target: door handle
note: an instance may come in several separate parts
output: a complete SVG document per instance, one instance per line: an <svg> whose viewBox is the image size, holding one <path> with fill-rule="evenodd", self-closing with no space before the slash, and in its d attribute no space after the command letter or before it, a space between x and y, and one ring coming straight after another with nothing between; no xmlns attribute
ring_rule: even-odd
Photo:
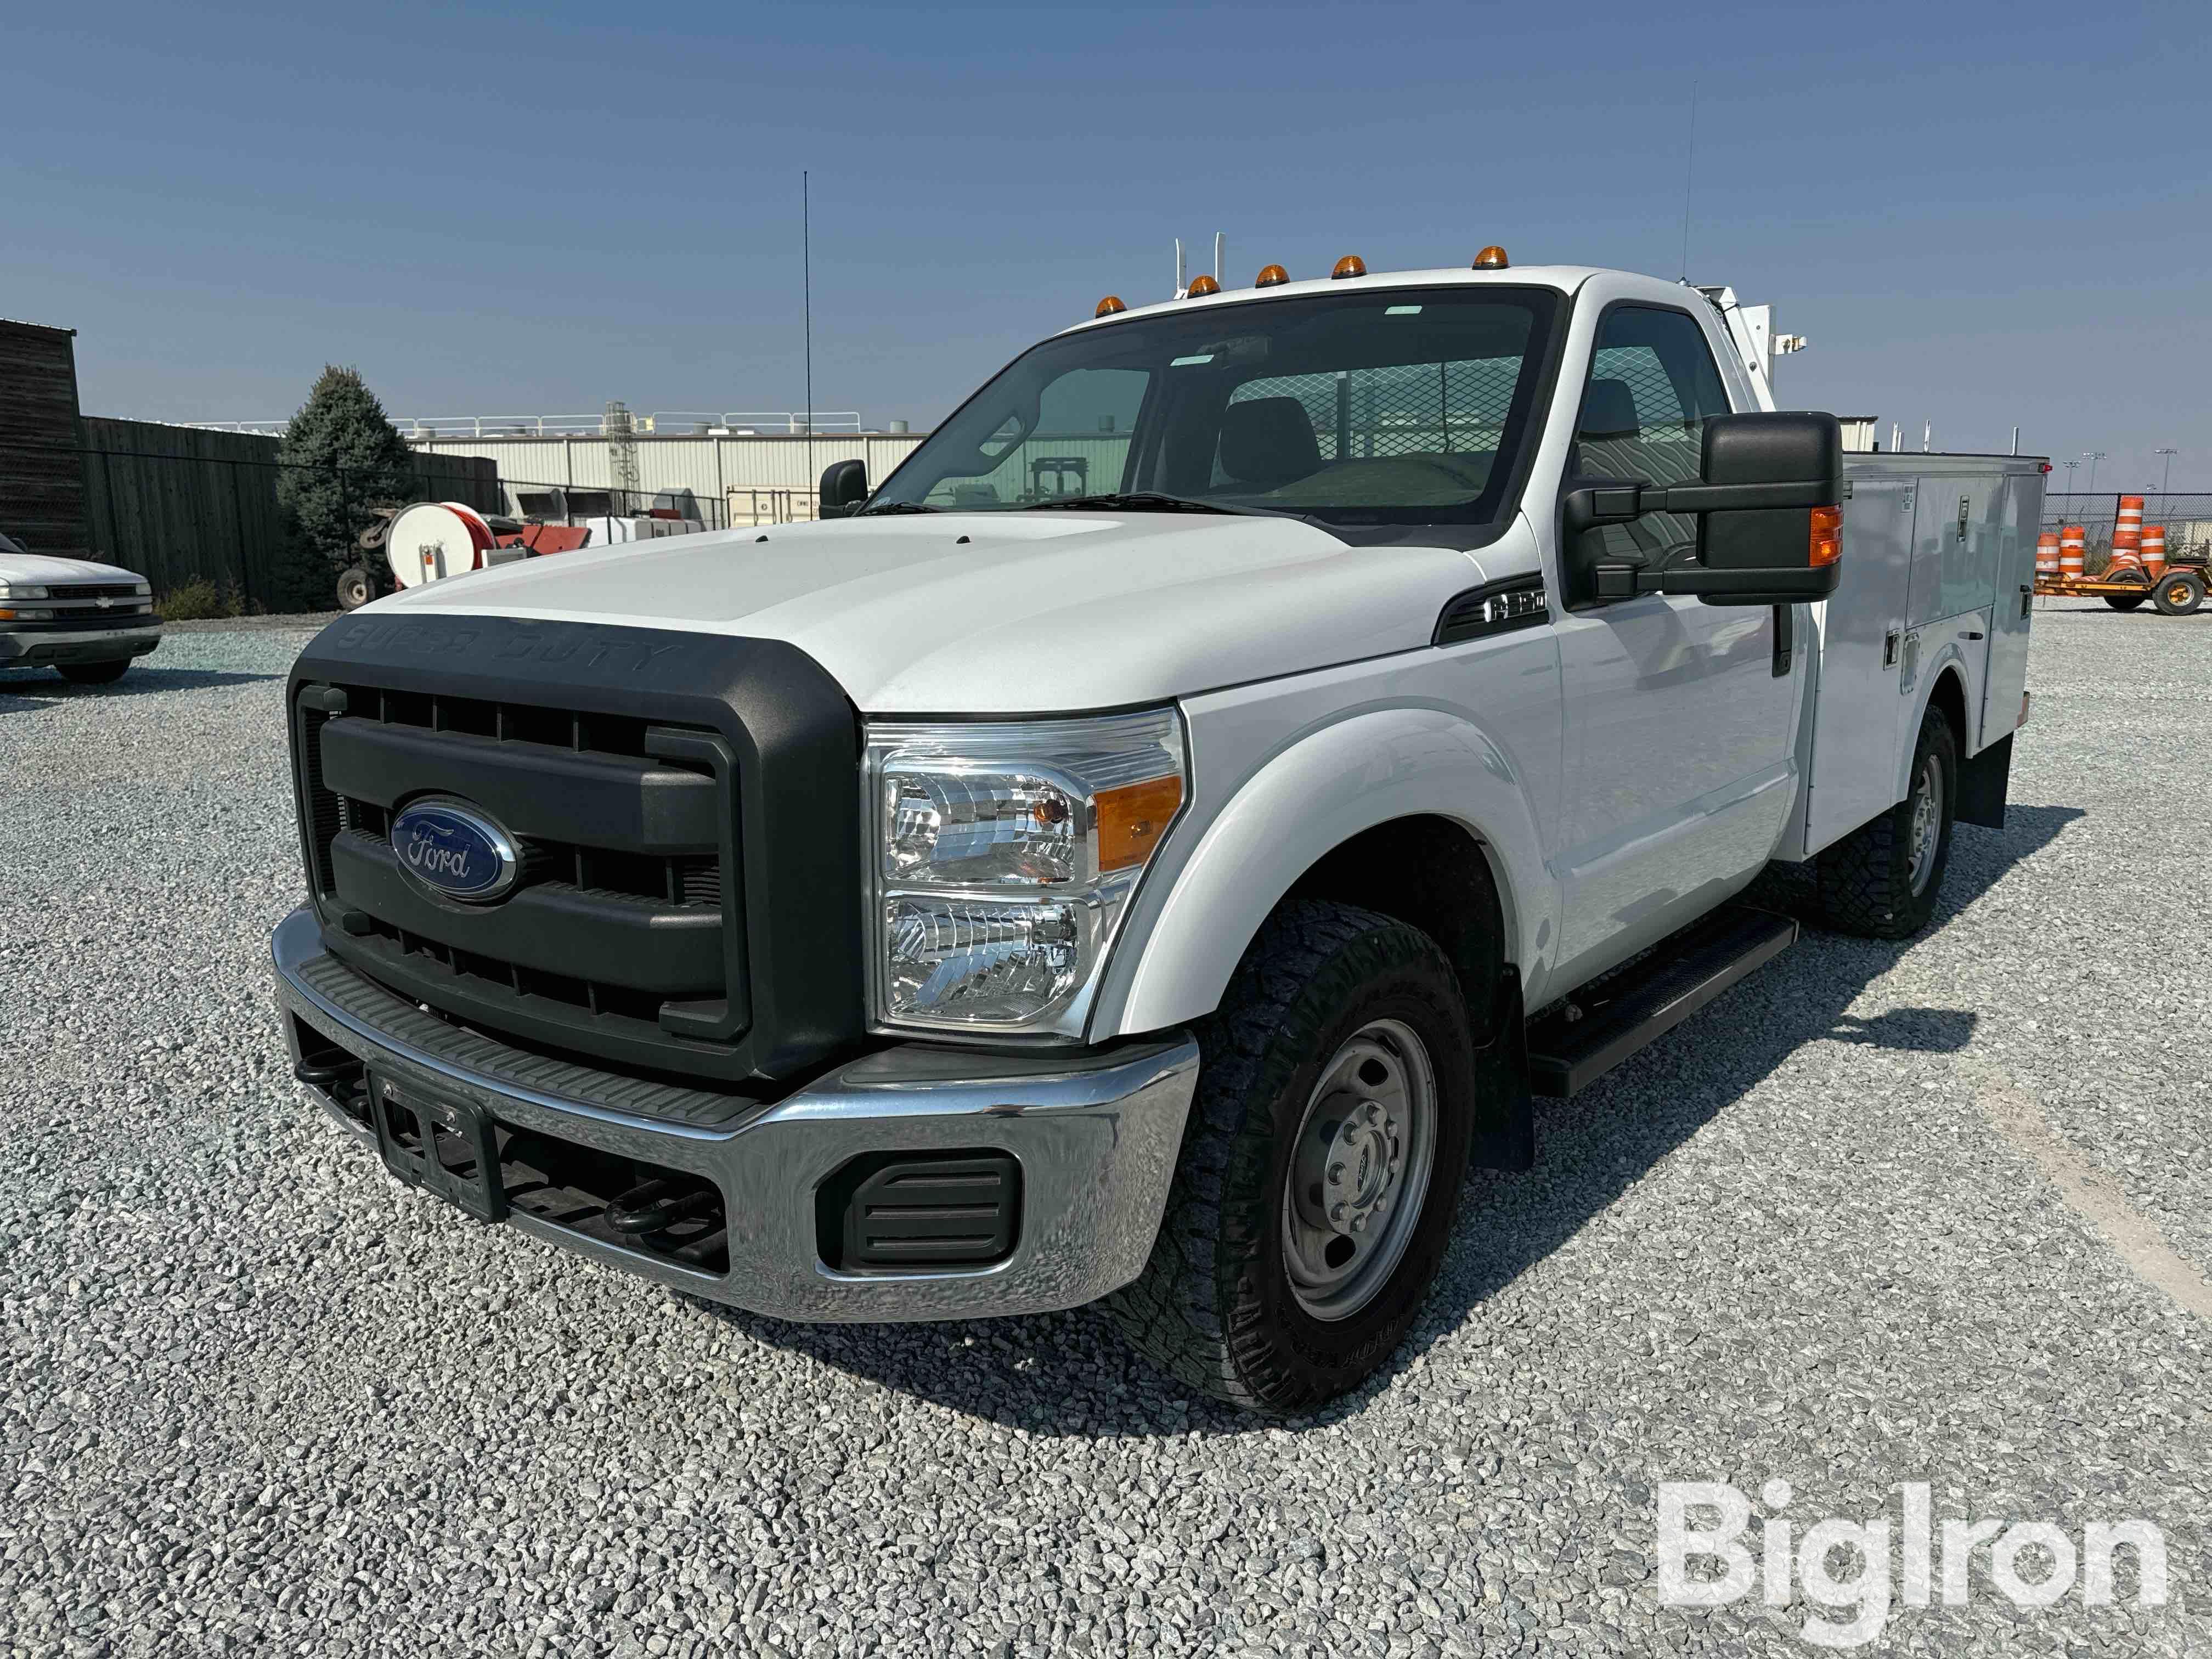
<svg viewBox="0 0 2212 1659"><path fill-rule="evenodd" d="M2020 591L2021 596L2021 616L2024 619L2031 617L2033 590L2030 585L2021 585Z"/></svg>
<svg viewBox="0 0 2212 1659"><path fill-rule="evenodd" d="M1886 635L1884 647L1883 667L1897 665L1901 635L1898 630L1891 630Z"/></svg>
<svg viewBox="0 0 2212 1659"><path fill-rule="evenodd" d="M1962 630L1960 637L1969 641L1980 641L1985 637L1982 630Z"/></svg>

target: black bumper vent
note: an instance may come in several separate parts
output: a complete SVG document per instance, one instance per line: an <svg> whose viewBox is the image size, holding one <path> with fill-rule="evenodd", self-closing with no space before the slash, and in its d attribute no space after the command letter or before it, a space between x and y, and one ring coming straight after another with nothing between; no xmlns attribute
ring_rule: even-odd
<svg viewBox="0 0 2212 1659"><path fill-rule="evenodd" d="M918 1271L985 1267L1011 1255L1019 1229L1020 1169L1012 1155L1000 1151L933 1154L872 1153L847 1164L823 1185L817 1200L819 1246L824 1264L838 1271Z"/></svg>

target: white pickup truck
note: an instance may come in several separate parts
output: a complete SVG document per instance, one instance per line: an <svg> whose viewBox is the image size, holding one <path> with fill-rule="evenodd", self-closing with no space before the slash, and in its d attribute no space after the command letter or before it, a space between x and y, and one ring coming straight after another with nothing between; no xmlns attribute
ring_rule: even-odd
<svg viewBox="0 0 2212 1659"><path fill-rule="evenodd" d="M34 555L6 535L0 533L0 669L52 666L65 678L78 684L107 684L120 678L137 658L157 649L162 618L155 614L150 586L145 579L125 568L76 558Z"/></svg>
<svg viewBox="0 0 2212 1659"><path fill-rule="evenodd" d="M394 1174L471 1212L712 1299L794 1320L880 1321L1036 1312L1105 1299L1137 1347L1199 1389L1279 1412L1341 1395L1389 1359L1430 1289L1469 1165L1528 1166L1532 1095L1578 1089L1795 939L1796 922L1731 902L1771 860L1818 861L1820 904L1838 927L1899 939L1934 914L1954 821L1999 824L2023 690L2042 465L2031 458L1844 455L1832 416L1772 413L1759 335L1729 295L1601 269L1513 269L1487 249L1481 268L1286 280L1101 313L1017 357L872 493L852 462L824 475L830 520L507 566L407 592L331 625L297 660L288 695L308 899L274 934L277 988L298 1076Z"/></svg>

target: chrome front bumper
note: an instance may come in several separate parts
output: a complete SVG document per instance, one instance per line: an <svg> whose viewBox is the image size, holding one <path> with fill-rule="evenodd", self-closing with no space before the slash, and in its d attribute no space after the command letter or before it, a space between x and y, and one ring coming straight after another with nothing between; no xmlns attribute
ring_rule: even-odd
<svg viewBox="0 0 2212 1659"><path fill-rule="evenodd" d="M573 1082L557 1090L509 1074L544 1076L544 1062L477 1036L437 1025L327 956L311 909L290 914L271 938L276 982L295 1062L301 1059L301 1025L398 1083L467 1099L504 1124L701 1176L721 1189L727 1225L728 1272L714 1275L647 1252L607 1243L518 1210L509 1219L536 1237L720 1302L789 1320L884 1322L1042 1312L1084 1304L1128 1283L1142 1270L1158 1231L1198 1073L1198 1044L1186 1033L1079 1059L969 1054L922 1044L902 1045L847 1063L787 1097L709 1127L631 1114L597 1102ZM1019 1230L1010 1257L989 1267L916 1273L838 1273L824 1264L817 1244L817 1188L843 1165L864 1153L922 1151L1006 1151L1022 1170ZM333 1117L373 1149L375 1138L323 1090L310 1089ZM465 1044L467 1060L436 1049ZM348 975L343 1003L330 989Z"/></svg>

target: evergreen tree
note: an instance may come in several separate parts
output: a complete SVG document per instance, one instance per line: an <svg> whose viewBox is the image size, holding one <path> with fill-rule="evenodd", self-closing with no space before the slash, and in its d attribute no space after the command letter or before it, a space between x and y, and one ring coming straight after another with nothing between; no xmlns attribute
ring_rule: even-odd
<svg viewBox="0 0 2212 1659"><path fill-rule="evenodd" d="M308 566L301 572L302 588L310 591L325 588L330 573L363 560L356 537L373 520L372 507L404 503L416 494L412 453L356 368L327 365L279 441L278 500L297 526Z"/></svg>

